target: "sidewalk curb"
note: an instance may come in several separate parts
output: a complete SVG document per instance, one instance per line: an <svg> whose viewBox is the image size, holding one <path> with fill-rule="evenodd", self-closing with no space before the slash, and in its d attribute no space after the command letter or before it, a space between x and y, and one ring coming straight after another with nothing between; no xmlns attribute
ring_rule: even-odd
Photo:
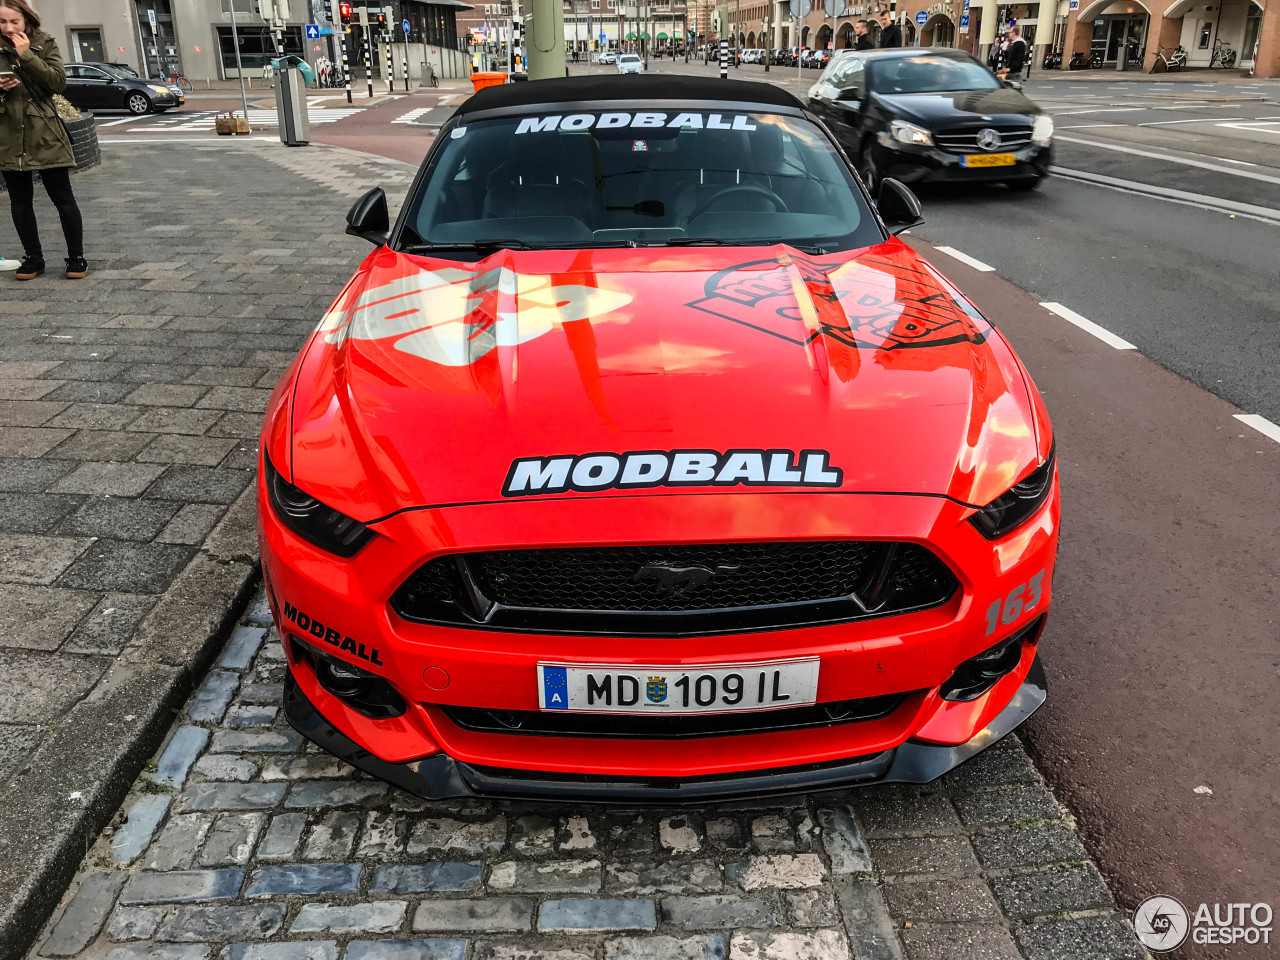
<svg viewBox="0 0 1280 960"><path fill-rule="evenodd" d="M148 759L161 745L177 712L207 670L248 603L258 576L251 526L245 531L246 505L251 519L256 483L237 502L139 628L134 641L32 757L29 776L17 776L0 797L0 891L0 960L21 960L66 892L87 849L116 813ZM157 624L170 629L185 618L187 628L181 656L140 656L146 652L160 653L156 644L135 645L139 635L163 633L176 646L183 638L167 630L156 631Z"/></svg>

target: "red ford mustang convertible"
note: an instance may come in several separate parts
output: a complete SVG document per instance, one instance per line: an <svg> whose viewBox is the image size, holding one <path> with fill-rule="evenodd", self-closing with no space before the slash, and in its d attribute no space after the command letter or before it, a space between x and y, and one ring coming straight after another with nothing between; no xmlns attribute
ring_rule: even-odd
<svg viewBox="0 0 1280 960"><path fill-rule="evenodd" d="M1007 733L1045 700L1037 647L1049 607L1060 516L1052 431L1041 398L1007 341L953 285L894 236L919 221L919 204L904 186L886 180L874 205L828 132L789 94L762 84L663 77L538 82L486 89L468 100L439 134L394 224L380 189L356 202L347 230L376 244L276 388L263 427L259 496L261 552L270 602L289 661L285 711L296 730L354 765L425 797L486 796L677 803L935 778Z"/></svg>

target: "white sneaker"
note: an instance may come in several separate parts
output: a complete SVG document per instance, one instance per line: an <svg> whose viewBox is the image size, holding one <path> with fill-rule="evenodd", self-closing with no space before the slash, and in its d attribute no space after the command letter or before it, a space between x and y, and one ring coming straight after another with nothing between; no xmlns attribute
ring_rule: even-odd
<svg viewBox="0 0 1280 960"><path fill-rule="evenodd" d="M16 271L21 266L21 261L0 257L0 272L9 272Z"/></svg>

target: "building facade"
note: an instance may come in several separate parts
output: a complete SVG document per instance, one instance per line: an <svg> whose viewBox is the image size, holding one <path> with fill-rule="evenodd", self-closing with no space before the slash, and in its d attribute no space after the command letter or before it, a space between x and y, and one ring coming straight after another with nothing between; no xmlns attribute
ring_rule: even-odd
<svg viewBox="0 0 1280 960"><path fill-rule="evenodd" d="M859 4L840 0L816 1L812 13L799 21L791 19L788 3L765 0L732 0L728 5L728 39L739 47L838 49L853 45L853 23L860 19L868 20L873 38L879 34L878 14L888 8L901 25L906 45L957 47L983 59L1008 25L1016 23L1033 48L1034 70L1049 50L1064 50L1067 62L1073 52L1100 53L1105 68L1150 69L1159 47L1185 47L1190 67L1209 67L1216 48L1236 51L1236 67L1254 67L1255 46L1260 52L1256 70L1259 76L1273 76L1280 72L1280 52L1280 9L1265 10L1268 3L1279 9L1280 0L1054 0L1028 3L1000 3L989 0L902 0Z"/></svg>
<svg viewBox="0 0 1280 960"><path fill-rule="evenodd" d="M121 62L150 78L170 75L175 68L194 82L237 78L237 61L248 77L261 77L270 60L277 55L277 36L284 53L301 55L314 64L318 59L339 60L335 26L325 19L324 0L288 0L289 15L278 34L260 17L257 0L36 0L46 30L58 41L67 60ZM426 48L457 48L457 13L471 11L471 5L457 0L354 0L354 7L366 6L371 11L390 8L396 63L405 54L414 66L428 54ZM361 73L363 29L357 22L347 38L357 75ZM380 78L386 52L375 47L371 59L371 72ZM400 25L406 19L411 27L407 37ZM232 15L233 3L236 29L233 40ZM331 3L336 18L337 2Z"/></svg>

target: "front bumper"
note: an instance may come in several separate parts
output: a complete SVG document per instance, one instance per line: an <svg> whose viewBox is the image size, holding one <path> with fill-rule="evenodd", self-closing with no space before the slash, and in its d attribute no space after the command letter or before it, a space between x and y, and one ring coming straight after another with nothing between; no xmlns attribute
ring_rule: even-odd
<svg viewBox="0 0 1280 960"><path fill-rule="evenodd" d="M998 741L1032 715L1047 699L1045 676L1037 655L1014 696L997 715L965 743L948 746L913 740L877 754L848 760L731 775L688 778L616 778L605 776L575 775L475 766L440 753L410 763L391 763L366 750L330 723L305 695L291 672L286 675L284 692L285 718L302 735L350 765L418 796L431 800L464 797L553 800L571 802L680 805L740 799L754 799L824 791L874 783L929 783Z"/></svg>
<svg viewBox="0 0 1280 960"><path fill-rule="evenodd" d="M522 509L517 542L512 543L511 505L471 505L403 513L378 524L378 536L349 561L326 554L284 529L260 490L260 545L268 596L290 660L291 679L309 710L298 705L289 718L303 733L361 767L400 784L409 773L484 795L573 795L611 785L663 784L664 796L738 795L892 779L930 780L1018 722L998 721L1032 681L1037 644L1028 642L1016 667L978 698L967 702L943 700L938 690L959 665L1050 610L1058 518L1057 479L1050 505L999 544L984 540L966 520L966 508L941 499L867 495L852 512L839 498L731 494L737 539L768 539L784 529L790 539L821 539L835 532L851 538L898 539L927 543L958 577L962 588L940 607L882 618L791 629L703 636L630 638L476 630L402 621L388 601L404 580L433 552L564 543L678 542L714 522L705 497L627 498L623 511L611 500L547 500ZM820 657L819 704L901 693L902 704L886 716L813 728L672 739L630 738L625 741L585 735L486 732L454 723L450 707L537 712L537 662L707 665L784 659L801 655ZM310 666L296 656L294 639L384 678L407 702L404 714L385 720L362 715L321 686ZM991 610L1039 571L1044 593L1019 617L997 627ZM943 762L903 759L939 755Z"/></svg>
<svg viewBox="0 0 1280 960"><path fill-rule="evenodd" d="M892 147L876 144L878 167L883 175L910 184L944 182L960 183L969 182L1002 182L1016 180L1040 179L1048 176L1052 160L1052 145L1030 145L1012 151L1016 162L1011 166L970 168L962 165L963 155L949 152L935 146L923 147L900 145L895 142Z"/></svg>

